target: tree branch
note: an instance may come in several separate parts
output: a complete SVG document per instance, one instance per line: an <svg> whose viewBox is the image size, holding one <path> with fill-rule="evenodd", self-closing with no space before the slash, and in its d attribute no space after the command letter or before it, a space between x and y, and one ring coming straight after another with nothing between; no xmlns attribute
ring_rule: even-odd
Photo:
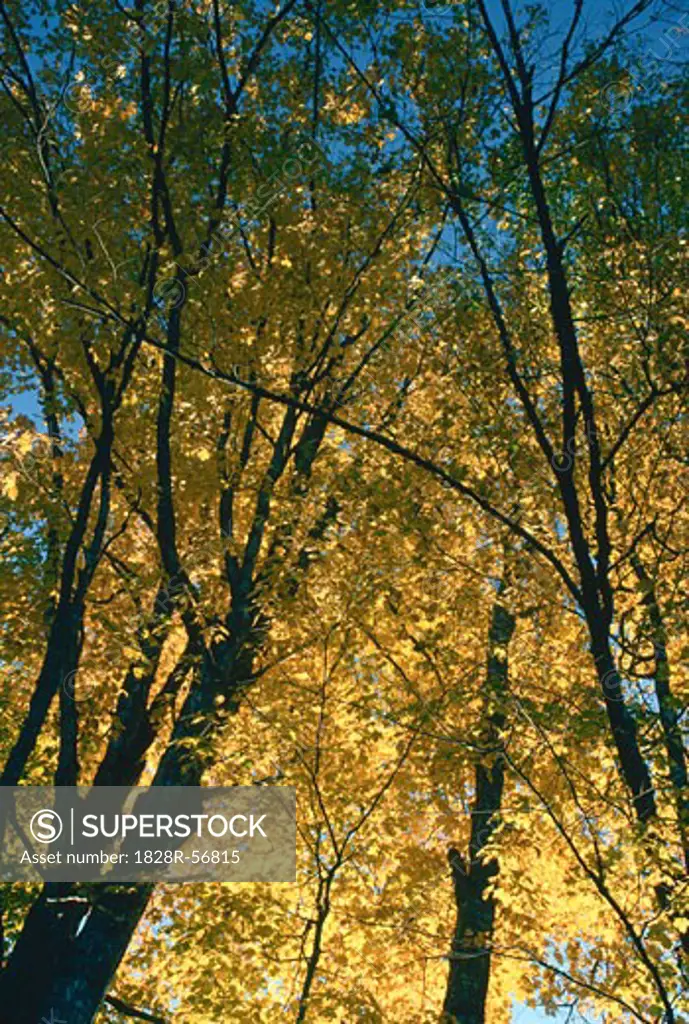
<svg viewBox="0 0 689 1024"><path fill-rule="evenodd" d="M151 1024L168 1024L168 1020L162 1017L134 1007L127 1003L123 1000L115 996L106 996L104 1002L121 1014L131 1018L148 1022Z"/></svg>

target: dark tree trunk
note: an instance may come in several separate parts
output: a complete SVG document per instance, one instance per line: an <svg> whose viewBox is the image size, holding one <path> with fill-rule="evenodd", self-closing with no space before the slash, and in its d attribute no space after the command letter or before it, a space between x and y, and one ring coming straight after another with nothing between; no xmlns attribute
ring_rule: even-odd
<svg viewBox="0 0 689 1024"><path fill-rule="evenodd" d="M63 1021L67 1024L91 1024L142 915L152 891L152 886L124 887L107 887L93 907L55 886L47 886L30 912L14 953L0 979L0 1024L39 1024L44 1019L49 1022ZM76 931L87 912L89 921L77 937Z"/></svg>
<svg viewBox="0 0 689 1024"><path fill-rule="evenodd" d="M642 602L647 610L651 639L654 651L654 687L668 764L668 772L675 801L679 834L686 871L689 875L689 782L686 753L681 731L679 702L673 696L671 688L670 662L668 656L666 626L653 581L645 569L638 555L634 553L631 562L643 590ZM673 909L674 899L673 888L665 882L656 887L656 892L660 905L669 911L671 918L684 917L680 900L677 910ZM689 958L689 929L680 930L680 940L684 955Z"/></svg>
<svg viewBox="0 0 689 1024"><path fill-rule="evenodd" d="M504 784L504 760L500 735L506 721L504 709L507 692L507 662L506 651L514 630L514 618L498 600L494 607L490 632L486 687L486 717L481 738L482 760L475 768L475 793L471 816L471 834L467 862L460 852L452 847L448 856L453 878L457 917L450 958L450 966L443 1012L443 1024L484 1024L490 972L491 946L495 915L495 901L485 893L489 883L499 868L495 859L484 860L482 854L498 822Z"/></svg>
<svg viewBox="0 0 689 1024"><path fill-rule="evenodd" d="M598 678L604 699L608 718L620 764L622 777L631 791L636 815L641 824L649 822L657 813L654 790L648 766L640 748L636 723L626 704L622 681L611 651L609 632L596 618L590 618L588 623L592 642L592 648Z"/></svg>
<svg viewBox="0 0 689 1024"><path fill-rule="evenodd" d="M153 885L98 886L92 896L74 885L47 884L29 912L5 969L0 974L0 1024L39 1024L44 1016L49 1021L65 1020L68 1024L90 1024L102 1003L118 967L153 892ZM211 651L200 668L199 675L188 696L171 741L162 758L153 784L160 786L199 786L205 766L204 758L177 741L201 735L216 714L215 695L226 693L231 710L239 707L237 692L251 680L255 646L253 633L229 643L225 652ZM108 778L109 784L121 784L121 780Z"/></svg>
<svg viewBox="0 0 689 1024"><path fill-rule="evenodd" d="M632 556L631 562L644 592L643 603L647 610L651 639L653 645L655 666L653 678L660 720L668 763L668 770L676 801L679 826L686 866L689 872L689 779L686 754L681 732L679 703L672 695L670 668L667 647L667 632L653 581L646 571L637 553Z"/></svg>
<svg viewBox="0 0 689 1024"><path fill-rule="evenodd" d="M50 631L44 661L31 700L28 711L19 734L0 777L0 785L9 787L18 785L29 757L33 750L53 699L63 683L71 677L78 667L83 619L83 606L76 606L68 600L64 600L57 607Z"/></svg>

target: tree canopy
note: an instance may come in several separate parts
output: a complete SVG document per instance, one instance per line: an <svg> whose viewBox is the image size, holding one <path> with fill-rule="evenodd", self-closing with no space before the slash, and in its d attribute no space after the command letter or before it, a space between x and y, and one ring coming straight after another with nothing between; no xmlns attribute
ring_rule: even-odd
<svg viewBox="0 0 689 1024"><path fill-rule="evenodd" d="M288 785L297 787L298 865L295 884L118 885L2 884L0 1022L215 1024L219 1021L508 1024L521 1003L572 1021L689 1023L689 783L687 768L689 513L686 181L689 17L668 0L627 0L608 13L591 0L556 3L317 0L136 0L129 6L92 0L1 0L3 161L0 167L0 600L1 785Z"/></svg>

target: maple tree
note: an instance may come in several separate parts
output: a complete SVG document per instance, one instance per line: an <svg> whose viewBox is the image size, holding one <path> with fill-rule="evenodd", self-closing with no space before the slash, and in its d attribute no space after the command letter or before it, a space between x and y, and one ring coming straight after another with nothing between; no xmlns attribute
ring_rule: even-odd
<svg viewBox="0 0 689 1024"><path fill-rule="evenodd" d="M678 1024L687 1020L689 801L685 741L687 532L685 231L682 185L687 86L680 67L659 60L649 87L634 30L643 25L678 53L681 26L668 5L637 0L604 24L576 0L563 27L552 8L470 0L444 7L288 0L277 8L250 0L138 0L132 5L0 1L3 30L2 305L2 657L2 784L296 785L298 796L298 873L294 886L3 886L0 1021L154 1021L393 1020L479 1024L510 1020L514 999L591 1018Z"/></svg>

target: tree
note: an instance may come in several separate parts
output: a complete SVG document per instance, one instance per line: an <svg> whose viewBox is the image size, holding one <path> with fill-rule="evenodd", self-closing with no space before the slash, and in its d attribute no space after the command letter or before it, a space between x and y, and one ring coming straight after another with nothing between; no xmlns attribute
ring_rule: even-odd
<svg viewBox="0 0 689 1024"><path fill-rule="evenodd" d="M14 1024L62 1014L72 1021L170 1018L272 1020L278 1011L306 1019L509 1020L511 992L617 1019L681 1022L687 936L687 787L680 624L686 578L685 458L687 362L680 350L683 207L677 176L687 86L669 71L665 89L630 94L640 63L624 37L653 10L641 1L591 32L579 1L561 35L549 33L546 9L468 3L444 12L289 0L281 6L137 0L133 8L2 4L6 164L1 173L3 237L3 396L33 390L45 423L6 409L0 542L8 560L1 674L11 712L2 728L3 783L179 784L293 782L300 795L300 878L290 894L53 885L5 892L1 1010ZM194 953L175 964L170 942ZM232 974L209 986L221 962Z"/></svg>

